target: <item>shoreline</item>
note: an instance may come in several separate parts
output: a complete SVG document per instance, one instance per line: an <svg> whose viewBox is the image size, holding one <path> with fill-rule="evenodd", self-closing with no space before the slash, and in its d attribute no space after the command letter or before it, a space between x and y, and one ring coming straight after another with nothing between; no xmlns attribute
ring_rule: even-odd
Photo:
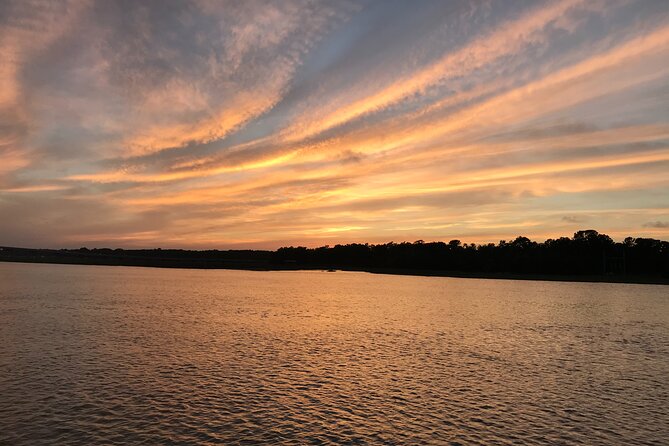
<svg viewBox="0 0 669 446"><path fill-rule="evenodd" d="M638 275L575 275L485 272L474 272L395 268L353 267L312 266L304 265L288 265L258 264L241 262L224 264L205 261L179 262L179 264L161 259L140 259L143 261L111 261L121 259L95 259L96 261L73 261L80 259L49 258L4 258L0 257L0 262L15 263L50 264L92 266L119 266L170 269L192 269L259 271L325 271L364 272L372 274L382 274L411 276L506 280L550 281L555 282L602 283L661 285L669 285L669 277Z"/></svg>

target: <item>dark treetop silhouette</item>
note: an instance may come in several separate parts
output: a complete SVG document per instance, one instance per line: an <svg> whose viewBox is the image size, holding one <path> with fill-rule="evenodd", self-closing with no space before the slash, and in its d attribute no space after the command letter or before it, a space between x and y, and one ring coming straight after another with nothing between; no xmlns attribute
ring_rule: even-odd
<svg viewBox="0 0 669 446"><path fill-rule="evenodd" d="M621 243L616 243L608 236L592 229L575 232L573 238L563 237L538 243L521 236L512 241L501 241L497 244L462 244L458 239L447 242L425 242L421 240L411 243L362 244L356 243L315 248L297 247L284 247L274 251L250 250L215 250L199 251L164 249L141 250L105 249L48 250L4 247L0 249L0 260L31 262L197 268L282 269L339 269L408 274L583 280L660 283L669 283L669 242L654 239L628 237Z"/></svg>

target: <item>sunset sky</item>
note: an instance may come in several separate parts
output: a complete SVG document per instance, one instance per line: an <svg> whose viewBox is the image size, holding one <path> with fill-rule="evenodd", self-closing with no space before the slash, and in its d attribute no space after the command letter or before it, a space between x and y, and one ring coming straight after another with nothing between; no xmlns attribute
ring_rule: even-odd
<svg viewBox="0 0 669 446"><path fill-rule="evenodd" d="M466 1L116 1L0 1L0 245L35 247L103 247L270 248L287 245L315 246L345 242L375 242L455 239L480 243L526 235L539 241L592 227L617 239L630 235L669 239L669 4L666 0Z"/></svg>

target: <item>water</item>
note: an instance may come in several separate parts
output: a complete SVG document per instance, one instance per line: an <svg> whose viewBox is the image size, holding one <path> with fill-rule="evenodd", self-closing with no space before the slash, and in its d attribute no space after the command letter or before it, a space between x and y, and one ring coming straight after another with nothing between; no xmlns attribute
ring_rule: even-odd
<svg viewBox="0 0 669 446"><path fill-rule="evenodd" d="M321 444L669 444L669 286L540 282L375 275L363 273L211 271L0 263L0 444Z"/></svg>

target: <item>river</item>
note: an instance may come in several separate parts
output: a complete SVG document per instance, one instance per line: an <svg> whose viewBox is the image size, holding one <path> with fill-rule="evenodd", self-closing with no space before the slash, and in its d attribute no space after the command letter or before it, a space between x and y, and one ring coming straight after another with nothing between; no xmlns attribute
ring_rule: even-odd
<svg viewBox="0 0 669 446"><path fill-rule="evenodd" d="M608 445L669 443L669 286L419 277L348 272L292 271L269 272L0 263L0 445L58 444L521 444Z"/></svg>

